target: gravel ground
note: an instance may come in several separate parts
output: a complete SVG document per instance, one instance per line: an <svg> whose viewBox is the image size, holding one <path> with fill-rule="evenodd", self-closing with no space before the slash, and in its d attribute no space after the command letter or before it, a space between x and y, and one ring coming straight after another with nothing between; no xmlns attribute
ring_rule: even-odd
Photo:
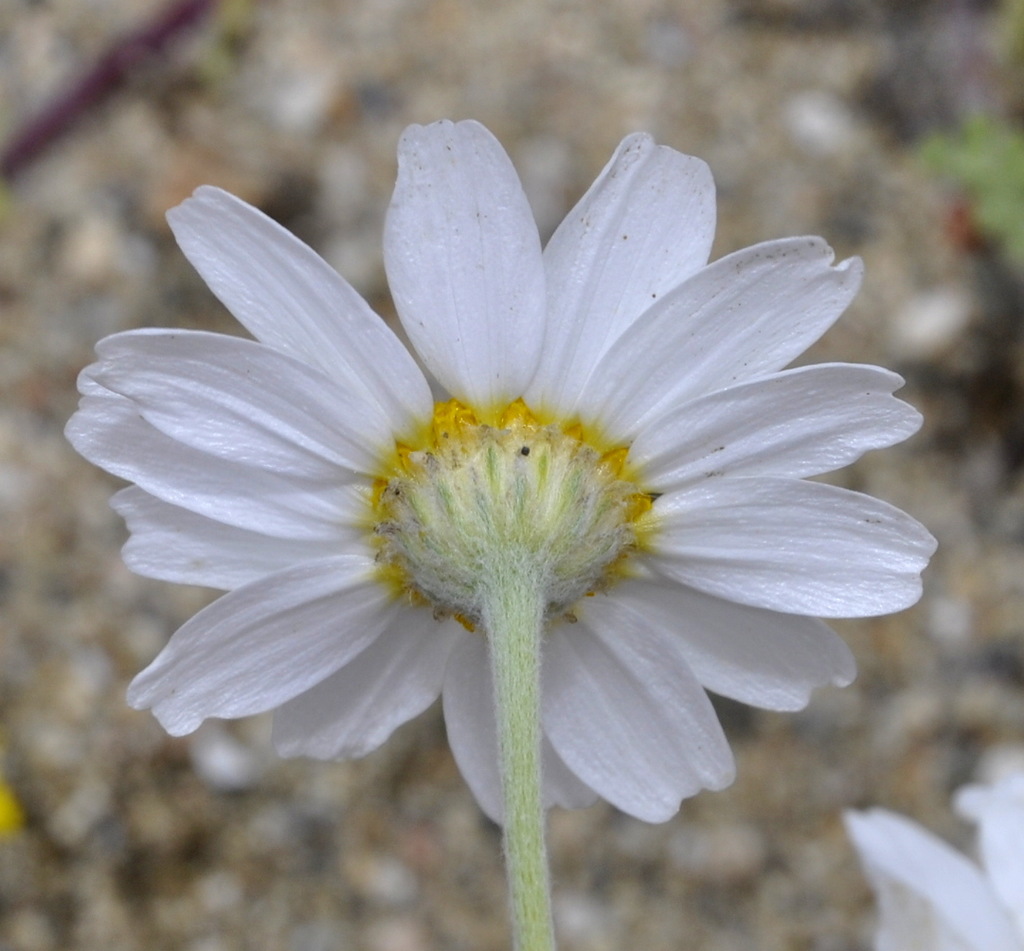
<svg viewBox="0 0 1024 951"><path fill-rule="evenodd" d="M869 948L872 902L838 818L843 808L882 805L911 814L962 847L971 837L949 810L952 789L1024 760L1024 572L1017 408L1021 279L994 249L951 240L952 195L915 158L919 136L975 108L1020 109L991 42L994 15L969 4L855 0L578 0L475 3L470 0L270 0L230 4L162 55L143 61L119 90L13 181L0 214L0 766L28 813L25 829L0 842L0 949L11 950L487 951L509 946L498 830L479 813L453 764L436 708L401 730L383 749L356 763L281 762L270 752L266 719L208 725L192 738L173 739L123 702L125 684L211 593L134 578L119 561L124 529L106 504L116 482L79 459L61 437L77 398L74 381L99 336L136 326L183 326L239 332L174 247L162 213L201 183L220 184L262 207L326 255L384 314L391 314L380 257L381 222L394 180L396 138L408 122L477 117L502 138L523 176L543 229L550 233L626 133L640 128L711 163L720 191L716 256L766 238L811 232L867 262L867 284L851 310L808 359L880 362L908 376L907 398L926 413L925 430L904 446L861 460L838 480L889 500L923 520L941 541L919 606L895 617L837 625L857 655L861 675L849 689L820 691L804 713L783 716L719 704L739 765L732 788L691 799L669 824L648 826L604 806L551 814L550 838L562 950L851 951ZM140 0L6 0L0 8L0 132L10 133L160 5Z"/></svg>

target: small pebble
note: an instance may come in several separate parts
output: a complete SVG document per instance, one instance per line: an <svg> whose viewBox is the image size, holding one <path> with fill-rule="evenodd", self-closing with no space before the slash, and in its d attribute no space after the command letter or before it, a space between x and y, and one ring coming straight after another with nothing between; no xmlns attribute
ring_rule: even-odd
<svg viewBox="0 0 1024 951"><path fill-rule="evenodd" d="M239 792L253 787L265 771L261 756L231 735L225 726L214 721L208 721L190 737L189 750L192 762L198 776L211 788L220 792Z"/></svg>
<svg viewBox="0 0 1024 951"><path fill-rule="evenodd" d="M890 327L890 344L894 357L925 361L937 359L963 337L970 321L973 304L967 294L959 287L944 287L921 292L909 300L894 314Z"/></svg>
<svg viewBox="0 0 1024 951"><path fill-rule="evenodd" d="M857 134L856 123L846 103L838 96L823 90L808 90L792 95L784 105L784 116L787 128L795 143L807 152L816 156L831 156L850 148Z"/></svg>
<svg viewBox="0 0 1024 951"><path fill-rule="evenodd" d="M704 827L688 824L673 832L668 841L668 858L674 867L702 880L720 885L733 885L753 880L763 870L767 855L766 847L761 833L753 825L741 824L719 825Z"/></svg>

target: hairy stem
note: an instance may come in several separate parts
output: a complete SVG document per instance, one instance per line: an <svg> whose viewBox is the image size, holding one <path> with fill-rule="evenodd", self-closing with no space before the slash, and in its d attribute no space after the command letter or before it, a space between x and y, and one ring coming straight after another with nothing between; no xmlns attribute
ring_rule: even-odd
<svg viewBox="0 0 1024 951"><path fill-rule="evenodd" d="M520 563L513 557L491 574L483 605L483 622L489 641L504 802L504 846L516 951L551 951L555 948L545 837L541 776L540 654L546 591L538 572L531 566Z"/></svg>

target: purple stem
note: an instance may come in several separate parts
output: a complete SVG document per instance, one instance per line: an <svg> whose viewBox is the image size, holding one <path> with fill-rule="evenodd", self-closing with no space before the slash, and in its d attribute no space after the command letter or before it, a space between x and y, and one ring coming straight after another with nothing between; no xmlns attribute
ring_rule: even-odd
<svg viewBox="0 0 1024 951"><path fill-rule="evenodd" d="M144 60L161 52L179 33L200 21L218 0L174 0L141 28L116 40L88 72L38 114L16 130L0 154L0 177L11 180L94 106L121 86L135 67Z"/></svg>

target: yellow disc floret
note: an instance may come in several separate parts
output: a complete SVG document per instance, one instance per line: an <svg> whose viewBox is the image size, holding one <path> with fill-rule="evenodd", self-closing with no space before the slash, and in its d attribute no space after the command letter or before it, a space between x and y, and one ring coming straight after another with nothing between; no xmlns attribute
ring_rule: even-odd
<svg viewBox="0 0 1024 951"><path fill-rule="evenodd" d="M520 399L510 405L490 425L479 422L472 409L454 400L436 405L430 433L419 447L398 445L390 477L380 480L374 502L374 527L381 576L414 601L431 605L440 616L454 615L470 628L480 621L481 580L513 562L528 564L544 583L548 617L570 614L573 604L586 594L604 589L623 569L630 553L637 549L653 497L624 475L628 446L602 450L584 439L582 427L542 423Z"/></svg>

